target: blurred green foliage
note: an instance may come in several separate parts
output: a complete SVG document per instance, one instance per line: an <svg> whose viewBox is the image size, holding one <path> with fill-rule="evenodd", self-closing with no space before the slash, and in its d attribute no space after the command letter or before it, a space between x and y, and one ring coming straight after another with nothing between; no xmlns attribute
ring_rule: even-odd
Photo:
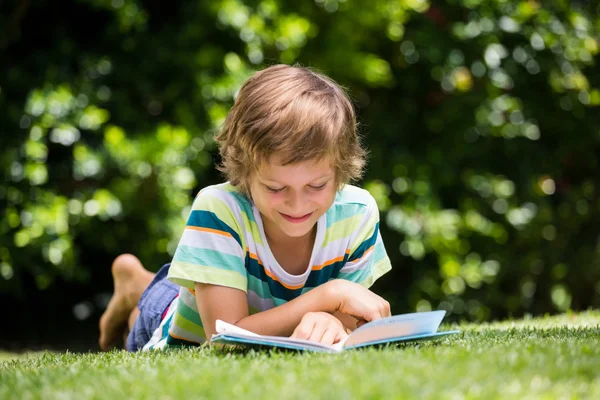
<svg viewBox="0 0 600 400"><path fill-rule="evenodd" d="M0 20L0 120L2 124L0 159L0 292L22 296L22 279L33 277L39 290L49 288L57 278L79 281L98 291L89 277L93 269L106 270L106 266L84 255L134 252L152 270L173 253L197 188L220 181L214 167L213 131L221 124L242 82L257 69L279 62L315 67L345 85L354 100L371 159L364 185L376 198L382 212L382 234L395 268L378 286L397 311L444 308L457 316L478 321L510 314L553 312L600 305L600 88L600 9L596 2L475 0L432 2L421 0L298 0L199 0L170 3L132 0L65 0L3 5Z"/></svg>

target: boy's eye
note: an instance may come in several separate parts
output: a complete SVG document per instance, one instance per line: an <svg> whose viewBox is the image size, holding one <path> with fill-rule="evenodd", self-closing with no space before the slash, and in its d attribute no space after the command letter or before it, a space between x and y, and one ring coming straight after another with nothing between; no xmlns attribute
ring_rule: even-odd
<svg viewBox="0 0 600 400"><path fill-rule="evenodd" d="M265 185L265 188L271 193L277 193L281 192L286 189L286 187L276 188ZM313 190L320 190L324 189L327 184L327 182L323 184L316 186L309 185L309 187Z"/></svg>
<svg viewBox="0 0 600 400"><path fill-rule="evenodd" d="M272 193L277 193L282 191L286 188L275 188L267 186L265 186L267 190L268 191Z"/></svg>
<svg viewBox="0 0 600 400"><path fill-rule="evenodd" d="M323 184L318 186L310 186L311 189L316 190L320 190L324 188L327 184L327 182Z"/></svg>

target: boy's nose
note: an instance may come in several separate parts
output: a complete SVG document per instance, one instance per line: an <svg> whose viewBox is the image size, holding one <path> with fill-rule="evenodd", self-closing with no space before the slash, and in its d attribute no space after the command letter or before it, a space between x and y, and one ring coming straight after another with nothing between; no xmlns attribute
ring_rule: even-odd
<svg viewBox="0 0 600 400"><path fill-rule="evenodd" d="M306 200L303 194L299 193L293 193L288 197L287 201L290 213L294 213L291 215L297 217L307 214L306 213L302 214L306 209L305 204L306 204Z"/></svg>

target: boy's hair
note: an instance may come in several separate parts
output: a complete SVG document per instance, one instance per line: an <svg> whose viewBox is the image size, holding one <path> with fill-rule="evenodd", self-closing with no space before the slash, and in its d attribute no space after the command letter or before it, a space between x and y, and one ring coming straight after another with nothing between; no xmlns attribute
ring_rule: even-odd
<svg viewBox="0 0 600 400"><path fill-rule="evenodd" d="M215 137L222 160L218 168L234 186L238 187L244 194L250 195L248 179L251 173L257 170L275 154L280 155L283 165L309 160L330 159L335 172L338 187L361 177L365 163L366 153L361 146L357 131L355 113L351 102L342 89L331 79L307 68L282 65L274 65L258 72L248 79L241 88L220 132Z"/></svg>

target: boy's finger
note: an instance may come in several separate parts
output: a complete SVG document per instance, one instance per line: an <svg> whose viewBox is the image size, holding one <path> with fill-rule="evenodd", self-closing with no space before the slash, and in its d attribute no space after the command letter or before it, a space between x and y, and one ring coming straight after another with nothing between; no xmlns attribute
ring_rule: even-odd
<svg viewBox="0 0 600 400"><path fill-rule="evenodd" d="M346 332L342 331L339 331L335 338L333 344L338 343L343 340L347 338L349 336Z"/></svg>
<svg viewBox="0 0 600 400"><path fill-rule="evenodd" d="M320 341L323 344L327 345L331 345L335 342L338 335L339 331L338 331L334 329L330 329L326 331L325 332Z"/></svg>
<svg viewBox="0 0 600 400"><path fill-rule="evenodd" d="M322 339L326 331L325 327L323 325L315 324L310 336L306 339L317 342L321 342Z"/></svg>
<svg viewBox="0 0 600 400"><path fill-rule="evenodd" d="M389 317L392 316L391 311L391 306L389 302L385 301L384 307L385 313L385 317Z"/></svg>
<svg viewBox="0 0 600 400"><path fill-rule="evenodd" d="M309 325L305 323L301 323L294 331L290 338L307 339L308 339L312 333L312 332L314 328L314 322Z"/></svg>

